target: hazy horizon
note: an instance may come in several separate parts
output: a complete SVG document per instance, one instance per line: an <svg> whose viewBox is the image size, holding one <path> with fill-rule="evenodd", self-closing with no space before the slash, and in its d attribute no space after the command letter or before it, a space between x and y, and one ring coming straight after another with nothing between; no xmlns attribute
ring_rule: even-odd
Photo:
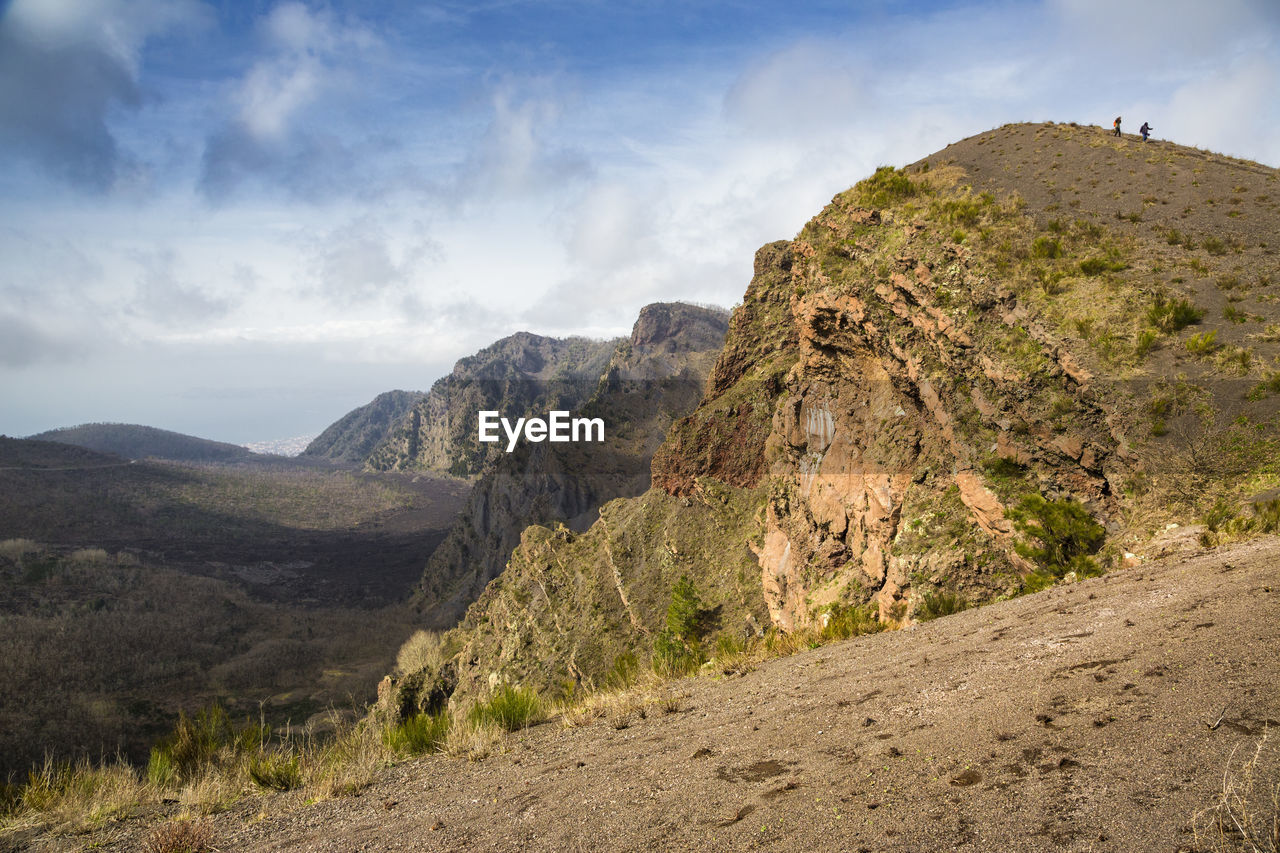
<svg viewBox="0 0 1280 853"><path fill-rule="evenodd" d="M1121 113L1127 133L1149 120L1156 137L1280 165L1280 8L1263 0L1106 3L1096 0L888 3L711 3L461 2L383 4L174 0L11 0L0 14L0 350L1 434L25 435L86 422L134 422L237 444L313 434L384 390L425 390L458 359L514 331L604 337L625 334L644 303L671 299L730 305L741 299L758 245L793 236L832 196L885 163L901 166L967 136L1010 122L1047 120L1105 125Z"/></svg>

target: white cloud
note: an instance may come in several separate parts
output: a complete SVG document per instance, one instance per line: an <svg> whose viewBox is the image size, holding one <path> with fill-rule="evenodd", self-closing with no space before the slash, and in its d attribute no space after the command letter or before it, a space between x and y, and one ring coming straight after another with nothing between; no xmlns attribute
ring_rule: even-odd
<svg viewBox="0 0 1280 853"><path fill-rule="evenodd" d="M459 201L500 201L504 198L558 190L592 176L594 168L587 156L561 133L562 97L549 94L550 81L537 79L520 82L507 81L497 86L491 95L491 115L487 127L457 168L454 191Z"/></svg>
<svg viewBox="0 0 1280 853"><path fill-rule="evenodd" d="M124 309L126 314L157 324L162 328L206 323L229 312L234 304L227 292L217 294L207 287L194 284L184 279L174 252L170 249L140 254L136 259L141 268L133 296Z"/></svg>
<svg viewBox="0 0 1280 853"><path fill-rule="evenodd" d="M122 182L137 183L137 173L145 168L134 152L124 148L110 124L117 111L137 112L146 98L139 80L140 52L147 39L180 26L198 26L207 21L206 8L191 0L83 0L14 0L0 16L0 147L34 164L60 180L85 189L107 191Z"/></svg>
<svg viewBox="0 0 1280 853"><path fill-rule="evenodd" d="M1111 66L1138 63L1149 68L1175 63L1184 67L1191 62L1208 59L1215 63L1234 50L1237 41L1267 34L1274 40L1276 29L1280 24L1280 7L1272 0L1119 0L1050 0L1046 8L1066 30L1065 36L1085 52L1094 53Z"/></svg>
<svg viewBox="0 0 1280 853"><path fill-rule="evenodd" d="M1280 162L1275 4L1234 0L1214 5L1047 0L1044 4L975 4L926 15L862 19L845 30L759 40L754 51L691 52L590 77L567 70L522 75L495 57L417 55L395 36L323 7L281 3L258 19L250 53L228 58L234 77L204 81L198 97L179 101L168 115L190 117L188 135L205 141L198 194L185 187L129 205L119 198L68 214L41 201L3 205L7 221L23 223L25 242L0 230L11 337L55 358L75 357L66 341L114 334L156 359L199 350L205 384L229 386L243 377L219 374L222 357L251 372L252 357L278 360L263 371L324 387L343 360L389 372L368 394L398 385L425 386L454 360L520 328L543 333L625 334L639 306L659 298L736 303L750 279L753 253L762 243L790 237L835 194L883 163L905 164L972 133L1020 120L1151 121L1159 137ZM48 55L43 70L59 83L22 97L26 107L58 94L76 116L40 138L67 141L60 163L97 163L83 180L118 186L136 148L116 142L137 115L117 107L145 100L145 39L165 23L160 2L140 5L142 25L126 20L124 0L16 0L29 26L94 50ZM77 64L64 78L56 58L89 55L110 73L99 81ZM86 23L114 17L123 31L110 37Z"/></svg>
<svg viewBox="0 0 1280 853"><path fill-rule="evenodd" d="M831 131L852 126L862 119L866 102L866 84L847 43L805 40L791 45L764 58L744 71L725 96L725 113L730 120L755 136L793 138L800 134Z"/></svg>
<svg viewBox="0 0 1280 853"><path fill-rule="evenodd" d="M294 1L276 6L259 24L265 50L233 86L229 96L232 114L206 140L201 187L209 197L225 198L246 181L260 180L269 185L282 186L301 197L316 197L334 193L351 194L356 176L368 167L356 151L366 132L334 121L310 122L324 107L333 107L341 116L347 112L340 108L347 99L359 97L355 69L381 46L373 31L356 21L341 21L327 11L314 11Z"/></svg>

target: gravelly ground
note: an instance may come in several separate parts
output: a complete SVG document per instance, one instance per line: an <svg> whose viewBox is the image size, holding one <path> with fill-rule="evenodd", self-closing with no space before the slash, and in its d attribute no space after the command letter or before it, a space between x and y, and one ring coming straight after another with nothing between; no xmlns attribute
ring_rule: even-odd
<svg viewBox="0 0 1280 853"><path fill-rule="evenodd" d="M1232 751L1249 749L1280 716L1280 540L1272 538L1131 570L966 612L903 631L857 639L769 662L743 677L682 681L683 709L616 730L603 721L576 730L545 723L512 740L506 753L476 764L437 756L398 766L359 797L304 806L285 797L248 802L214 820L217 850L773 850L1172 851L1197 849L1189 829L1194 813L1212 803Z"/></svg>

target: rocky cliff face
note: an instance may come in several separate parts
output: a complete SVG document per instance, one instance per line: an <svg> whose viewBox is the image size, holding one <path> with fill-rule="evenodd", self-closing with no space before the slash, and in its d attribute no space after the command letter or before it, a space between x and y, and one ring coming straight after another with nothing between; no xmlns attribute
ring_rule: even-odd
<svg viewBox="0 0 1280 853"><path fill-rule="evenodd" d="M1151 533L1204 517L1207 526L1184 542L1215 542L1280 527L1280 503L1267 502L1280 482L1280 268L1271 242L1280 231L1274 169L1166 144L1157 148L1108 137L1100 129L1058 125L1014 125L969 139L904 170L884 169L836 198L793 239L764 246L696 411L674 423L652 462L653 491L610 504L587 532L533 528L451 638L457 683L470 692L510 677L550 685L564 678L600 680L613 654L649 648L675 579L686 573L728 617L716 631L796 630L846 606L872 605L884 622L907 623L945 593L976 603L1138 560L1158 546Z"/></svg>
<svg viewBox="0 0 1280 853"><path fill-rule="evenodd" d="M909 600L912 587L955 583L973 597L1013 592L1021 563L1011 555L1012 526L985 470L1002 459L1018 467L1029 488L1083 501L1093 514L1108 519L1117 511L1115 480L1125 471L1120 439L1108 428L1104 411L1087 389L1088 376L1054 338L1020 310L1014 294L985 273L972 251L945 238L934 225L866 206L866 190L842 194L792 242L762 249L743 313L713 374L717 383L697 413L679 424L654 466L654 483L672 494L688 494L702 475L749 488L768 484L760 559L763 592L774 622L788 629L805 623L831 602L873 598L885 617ZM751 429L731 431L728 447L703 441L726 416ZM982 215L996 222L1016 214L992 199ZM1055 428L1049 415L1054 406L1070 408L1070 424ZM759 353L761 340L773 342L772 353Z"/></svg>
<svg viewBox="0 0 1280 853"><path fill-rule="evenodd" d="M615 497L639 495L648 488L650 460L672 421L694 409L702 394L706 375L724 337L727 313L683 304L654 304L642 309L631 337L615 344L610 358L596 375L590 395L582 395L580 379L547 380L534 397L550 407L571 410L575 417L600 418L605 424L605 441L556 444L521 442L512 453L489 451L489 461L458 521L426 567L416 600L427 626L451 627L491 579L501 572L527 525L561 523L581 532L596 520L598 507ZM466 452L484 453L476 439L476 409L467 412L470 434L457 442Z"/></svg>
<svg viewBox="0 0 1280 853"><path fill-rule="evenodd" d="M1107 214L1121 193L1098 186L1110 168L1147 153L1148 208L1169 202L1152 193L1179 165L1241 199L1260 178L1273 184L1276 171L1173 146L1136 152L1099 138L1094 129L1015 125L956 146L903 172L884 170L836 199L792 241L765 246L756 257L756 273L712 375L712 388L697 412L676 425L654 464L654 485L676 496L695 492L701 476L767 492L759 557L762 588L773 622L787 629L806 624L832 602L872 600L883 618L901 618L940 588L956 589L973 601L1016 592L1030 569L1020 507L1037 497L1055 506L1078 504L1120 539L1103 558L1113 558L1142 537L1133 522L1173 498L1188 512L1205 510L1185 486L1198 478L1250 522L1240 498L1275 480L1264 458L1276 445L1275 408L1260 361L1276 365L1275 312L1272 274L1258 271L1252 284L1211 268L1215 259L1241 254L1274 269L1274 252L1258 239L1257 221L1242 228L1240 207L1203 241L1204 257L1185 257L1197 240L1173 229L1174 216L1136 232L1142 214ZM1241 335L1213 314L1224 287L1253 291L1257 314L1221 307L1226 320L1255 322L1260 330L1238 346L1218 345L1215 338ZM1054 218L1057 161L1065 152L1081 159L1074 219ZM1237 428L1213 464L1204 459L1207 435L1234 422L1211 412L1229 411ZM1275 219L1276 207L1262 194L1252 216ZM1203 226L1214 221L1192 204L1180 213ZM1171 430L1161 416L1175 408L1182 427ZM1027 209L1022 189L1050 209ZM1203 279L1188 287L1180 267Z"/></svg>

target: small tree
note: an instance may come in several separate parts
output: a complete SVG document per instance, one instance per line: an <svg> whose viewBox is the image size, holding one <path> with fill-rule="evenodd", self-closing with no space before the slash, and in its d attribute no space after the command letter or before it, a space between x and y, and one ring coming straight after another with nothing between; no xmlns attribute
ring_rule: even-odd
<svg viewBox="0 0 1280 853"><path fill-rule="evenodd" d="M1033 541L1016 545L1015 549L1020 555L1037 563L1055 577L1060 577L1070 570L1096 574L1097 567L1088 556L1098 551L1105 538L1105 530L1079 503L1071 499L1048 501L1039 495L1031 495L1024 498L1009 515L1016 529Z"/></svg>
<svg viewBox="0 0 1280 853"><path fill-rule="evenodd" d="M702 613L702 603L695 585L687 575L682 575L673 587L671 600L666 617L667 630L675 637L687 643L697 642Z"/></svg>
<svg viewBox="0 0 1280 853"><path fill-rule="evenodd" d="M702 602L693 581L686 575L682 575L673 587L671 601L667 612L666 627L654 635L653 665L655 670L664 675L678 675L690 672L704 661L699 642L704 612Z"/></svg>

